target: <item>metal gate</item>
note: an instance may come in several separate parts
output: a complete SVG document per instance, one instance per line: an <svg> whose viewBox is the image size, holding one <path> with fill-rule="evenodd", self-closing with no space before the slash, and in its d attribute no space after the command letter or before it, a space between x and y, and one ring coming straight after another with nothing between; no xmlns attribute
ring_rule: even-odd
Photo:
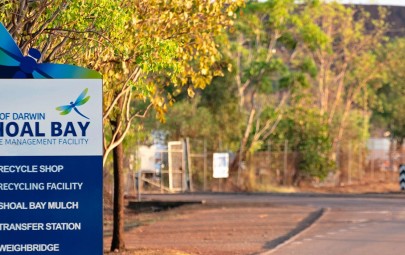
<svg viewBox="0 0 405 255"><path fill-rule="evenodd" d="M172 141L168 143L168 161L169 167L168 171L169 185L169 190L174 192L179 191L184 191L186 188L186 175L185 168L186 170L185 161L185 155L184 142L180 141Z"/></svg>

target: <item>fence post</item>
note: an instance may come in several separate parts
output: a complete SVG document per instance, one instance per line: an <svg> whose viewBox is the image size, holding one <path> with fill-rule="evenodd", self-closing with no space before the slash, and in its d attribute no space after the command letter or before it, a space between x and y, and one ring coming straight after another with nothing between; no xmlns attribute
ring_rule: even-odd
<svg viewBox="0 0 405 255"><path fill-rule="evenodd" d="M268 154L267 152L268 159L268 163L270 166L271 158L271 142L269 139L267 142L267 150Z"/></svg>
<svg viewBox="0 0 405 255"><path fill-rule="evenodd" d="M192 172L191 161L191 151L189 138L187 136L186 141L186 152L187 158L186 156L187 162L188 175L189 187L189 191L192 192L193 192Z"/></svg>
<svg viewBox="0 0 405 255"><path fill-rule="evenodd" d="M348 177L348 184L351 184L351 166L352 154L351 156L352 150L352 144L353 143L349 142L348 147L348 167L347 171Z"/></svg>
<svg viewBox="0 0 405 255"><path fill-rule="evenodd" d="M375 169L374 169L375 167L374 162L375 164L374 160L375 162L374 155L375 154L374 147L374 140L372 140L371 147L371 172L372 172L371 174L373 181L374 179L375 172L374 174Z"/></svg>
<svg viewBox="0 0 405 255"><path fill-rule="evenodd" d="M203 177L203 191L206 191L206 186L207 170L207 148L206 139L204 139L204 157L203 161L204 167L203 165L204 170Z"/></svg>
<svg viewBox="0 0 405 255"><path fill-rule="evenodd" d="M336 164L337 172L338 172L337 179L335 177L335 186L338 185L340 185L341 181L341 176L342 172L341 165L341 158L340 147L341 145L339 140L336 144L336 148L335 155Z"/></svg>
<svg viewBox="0 0 405 255"><path fill-rule="evenodd" d="M359 143L359 149L358 151L359 155L358 172L358 183L362 183L363 172L362 155L362 149L363 143Z"/></svg>
<svg viewBox="0 0 405 255"><path fill-rule="evenodd" d="M288 184L287 183L288 177L287 167L288 168L287 162L288 160L288 140L285 140L284 147L284 185Z"/></svg>

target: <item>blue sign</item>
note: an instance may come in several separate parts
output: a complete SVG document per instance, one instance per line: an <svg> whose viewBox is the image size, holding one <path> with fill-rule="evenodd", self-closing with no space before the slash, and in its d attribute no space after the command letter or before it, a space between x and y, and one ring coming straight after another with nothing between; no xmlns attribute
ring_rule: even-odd
<svg viewBox="0 0 405 255"><path fill-rule="evenodd" d="M0 174L1 178L0 187L0 253L39 254L45 254L49 253L56 254L102 254L102 194L100 188L102 184L102 176L100 171L93 171L102 169L102 163L99 156L28 156L0 157Z"/></svg>
<svg viewBox="0 0 405 255"><path fill-rule="evenodd" d="M0 108L0 254L50 254L73 255L103 254L102 186L103 188L102 169L102 81L99 73L85 68L64 64L38 63L42 53L32 48L25 57L4 27L0 22L0 79Z"/></svg>
<svg viewBox="0 0 405 255"><path fill-rule="evenodd" d="M102 184L102 81L97 79L54 80L50 79L5 79L0 81L0 253L36 254L47 254L82 255L103 253Z"/></svg>

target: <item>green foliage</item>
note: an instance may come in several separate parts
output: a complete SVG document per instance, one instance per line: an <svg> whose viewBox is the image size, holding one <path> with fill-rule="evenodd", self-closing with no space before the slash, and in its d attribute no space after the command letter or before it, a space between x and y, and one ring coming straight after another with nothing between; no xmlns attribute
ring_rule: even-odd
<svg viewBox="0 0 405 255"><path fill-rule="evenodd" d="M273 137L273 141L288 139L290 144L299 151L299 157L297 165L298 172L296 173L294 182L298 182L303 179L316 177L322 180L326 177L328 173L334 170L335 166L334 162L331 158L332 152L332 143L329 131L328 126L324 124L323 118L319 113L316 108L298 107L286 113L286 117L282 120L276 133Z"/></svg>
<svg viewBox="0 0 405 255"><path fill-rule="evenodd" d="M369 92L375 92L372 103L373 109L372 121L374 124L374 129L381 129L384 131L389 131L391 134L391 138L396 140L402 145L405 137L405 109L403 106L405 95L405 88L403 84L405 71L405 65L403 60L405 56L404 52L405 50L405 39L400 37L385 47L380 50L380 58L387 63L384 65L385 77L385 82L382 86L378 86L376 89Z"/></svg>
<svg viewBox="0 0 405 255"><path fill-rule="evenodd" d="M198 98L194 98L191 103L189 100L184 100L177 103L172 107L171 107L167 113L167 121L159 127L169 132L169 140L177 140L182 139L186 137L193 138L210 137L214 132L214 134L218 132L218 128L215 123L212 115L208 109L204 107L198 107Z"/></svg>
<svg viewBox="0 0 405 255"><path fill-rule="evenodd" d="M366 89L374 82L376 87L385 74L381 72L381 61L375 53L384 42L385 23L383 10L381 14L381 21L371 20L367 12L338 4L326 4L319 1L305 1L306 4L296 5L291 1L282 1L275 0L265 2L249 1L237 20L235 29L229 33L228 40L222 40L222 52L233 65L232 72L212 88L229 87L228 89L209 90L204 91L200 105L207 107L219 123L226 119L231 122L232 129L228 129L223 125L220 130L233 130L234 138L227 132L223 132L221 139L240 145L237 149L243 153L251 153L263 149L269 136L273 139L289 139L302 152L299 165L301 177L315 177L324 178L328 172L334 169L332 155L336 145L343 138L350 139L354 143L363 143L368 136L369 119L368 106L370 93ZM216 129L212 128L212 137L216 136ZM236 95L238 97L224 96L225 93ZM238 100L238 104L229 104L233 100ZM387 105L380 100L380 108ZM218 113L223 115L217 119Z"/></svg>
<svg viewBox="0 0 405 255"><path fill-rule="evenodd" d="M185 95L185 90L174 99L178 102L169 108L166 114L166 122L153 126L154 129L160 129L167 130L169 134L169 139L180 139L186 137L194 139L205 139L210 150L236 150L239 139L239 135L242 125L235 92L233 87L229 84L232 73L226 72L224 77L218 77L214 78L212 84L203 90L197 90L196 95L191 102Z"/></svg>
<svg viewBox="0 0 405 255"><path fill-rule="evenodd" d="M246 153L252 153L260 149L267 138L275 130L284 110L293 102L288 99L299 94L301 90L310 87L310 77L314 77L317 73L317 68L309 53L307 57L302 58L302 47L308 47L307 42L302 40L302 35L307 26L316 25L313 21L308 19L309 15L302 15L302 8L311 8L316 5L298 5L291 1L272 0L264 2L249 2L237 21L235 31L229 34L231 45L227 52L234 62L235 68L234 80L232 85L236 87L239 103L240 122L245 126L240 131L240 143L238 160L244 160ZM313 33L313 37L319 35Z"/></svg>

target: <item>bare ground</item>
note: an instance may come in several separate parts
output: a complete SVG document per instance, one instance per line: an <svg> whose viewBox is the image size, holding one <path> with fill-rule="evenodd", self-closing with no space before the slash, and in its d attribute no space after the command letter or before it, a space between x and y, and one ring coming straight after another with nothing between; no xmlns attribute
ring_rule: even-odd
<svg viewBox="0 0 405 255"><path fill-rule="evenodd" d="M255 254L270 248L277 242L279 238L285 236L305 220L308 215L314 212L315 208L301 207L277 207L267 204L251 206L232 204L224 205L192 205L157 213L143 213L139 214L126 210L126 224L131 227L125 234L126 251L112 253L108 252L111 241L111 236L104 237L104 244L105 254L150 255L195 255L199 254L210 255L222 255ZM399 191L398 183L394 182L375 181L361 184L344 185L337 187L320 187L316 188L309 186L300 188L297 192L336 193L383 193ZM112 220L111 208L105 207L105 232L109 233Z"/></svg>
<svg viewBox="0 0 405 255"><path fill-rule="evenodd" d="M131 250L122 254L189 254L222 255L252 254L272 248L279 237L288 235L299 223L304 221L316 209L305 207L276 207L269 205L262 205L245 207L241 205L235 204L234 205L196 206L188 206L161 213L140 216L139 220L141 225L126 232L125 239L126 247ZM105 237L105 250L111 242L111 237Z"/></svg>

